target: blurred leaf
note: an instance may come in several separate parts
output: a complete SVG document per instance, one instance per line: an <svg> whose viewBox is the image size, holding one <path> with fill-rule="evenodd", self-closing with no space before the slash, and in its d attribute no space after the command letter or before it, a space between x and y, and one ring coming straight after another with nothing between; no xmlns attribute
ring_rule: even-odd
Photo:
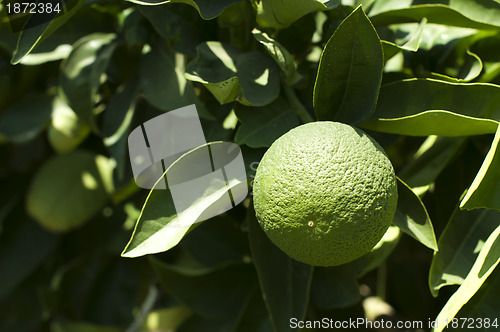
<svg viewBox="0 0 500 332"><path fill-rule="evenodd" d="M108 195L112 190L112 166L107 158L103 156L84 151L74 151L68 154L56 156L45 163L37 172L31 184L27 197L27 210L43 227L54 232L65 232L81 226L97 213L108 202Z"/></svg>
<svg viewBox="0 0 500 332"><path fill-rule="evenodd" d="M239 319L239 321L233 331L236 332L273 332L273 328L269 319L268 313L261 293L260 288L257 288L247 303Z"/></svg>
<svg viewBox="0 0 500 332"><path fill-rule="evenodd" d="M449 138L445 137L429 136L424 142L416 153L413 160L407 163L397 175L408 184L412 188L425 186L433 182L443 169L447 166L460 150L465 142L465 138Z"/></svg>
<svg viewBox="0 0 500 332"><path fill-rule="evenodd" d="M288 256L273 244L268 238L260 226L255 216L254 210L251 206L248 210L249 237L252 255L258 274L262 293L272 322L275 332L290 331L289 321L292 316L300 320L305 316L309 300L309 294L313 272L313 268L309 265L295 261Z"/></svg>
<svg viewBox="0 0 500 332"><path fill-rule="evenodd" d="M34 95L28 95L15 104L6 108L0 115L0 141L4 138L15 143L22 143L33 139L43 130L50 121L52 110L52 97L44 94L36 94Z"/></svg>
<svg viewBox="0 0 500 332"><path fill-rule="evenodd" d="M372 22L376 25L385 25L389 24L419 21L425 17L431 23L462 27L481 29L498 29L500 20L500 3L493 0L448 0L428 1L398 0L387 0L385 1L376 1L369 12Z"/></svg>
<svg viewBox="0 0 500 332"><path fill-rule="evenodd" d="M421 42L424 29L427 23L427 18L423 18L415 30L408 34L404 41L401 45L391 42L383 40L381 42L383 49L384 59L384 63L391 58L396 54L401 51L407 51L416 52L420 47ZM398 28L393 27L393 29L398 29L398 33L399 32Z"/></svg>
<svg viewBox="0 0 500 332"><path fill-rule="evenodd" d="M87 126L81 121L70 107L60 98L56 97L54 100L53 105L52 120L48 130L48 139L53 149L60 153L67 153L73 150L87 137L89 130Z"/></svg>
<svg viewBox="0 0 500 332"><path fill-rule="evenodd" d="M487 155L473 182L467 191L467 193L460 203L460 208L468 210L478 208L487 208L500 210L500 137L500 127L499 125L497 131Z"/></svg>
<svg viewBox="0 0 500 332"><path fill-rule="evenodd" d="M458 290L452 295L439 314L436 319L438 322L451 321L459 311L474 295L480 288L484 282L497 266L500 261L500 225L488 238L484 244L472 268ZM441 332L445 326L444 324L440 324L434 331Z"/></svg>
<svg viewBox="0 0 500 332"><path fill-rule="evenodd" d="M176 330L192 313L188 306L183 305L174 306L162 309L158 309L153 311L148 314L143 324L141 331L152 331Z"/></svg>
<svg viewBox="0 0 500 332"><path fill-rule="evenodd" d="M72 50L72 45L63 44L56 47L53 51L40 53L31 53L27 55L19 62L23 65L30 65L34 66L42 64L53 61L64 59L68 57Z"/></svg>
<svg viewBox="0 0 500 332"><path fill-rule="evenodd" d="M169 111L189 105L194 104L200 104L195 94L192 83L184 77L185 67L185 58L181 53L167 54L164 49L156 48L144 55L141 60L140 73L140 82L142 90L147 101L152 105L164 111Z"/></svg>
<svg viewBox="0 0 500 332"><path fill-rule="evenodd" d="M279 66L285 75L287 84L292 85L300 79L300 74L296 70L296 65L293 58L287 50L278 42L271 38L265 33L255 28L252 32L255 39L263 45Z"/></svg>
<svg viewBox="0 0 500 332"><path fill-rule="evenodd" d="M230 5L237 2L242 0L127 0L140 5L145 5L149 6L169 4L178 3L182 3L187 4L195 8L203 19L208 20L212 19L221 14L224 9Z"/></svg>
<svg viewBox="0 0 500 332"><path fill-rule="evenodd" d="M261 0L257 2L257 23L264 28L269 28L282 29L287 27L303 16L313 12L328 10L336 7L340 4L339 0L270 0Z"/></svg>
<svg viewBox="0 0 500 332"><path fill-rule="evenodd" d="M387 231L379 242L373 247L369 253L356 260L355 263L358 269L358 277L361 277L372 270L380 266L389 256L394 250L399 242L401 235L400 228L396 226L390 226Z"/></svg>
<svg viewBox="0 0 500 332"><path fill-rule="evenodd" d="M383 65L383 54L380 40L374 28L360 7L353 11L340 25L330 39L324 49L320 62L314 90L314 106L318 120L329 120L342 122L350 124L356 124L368 117L375 107L382 77Z"/></svg>
<svg viewBox="0 0 500 332"><path fill-rule="evenodd" d="M467 328L471 322L471 318L475 318L476 323L475 328L482 328L483 330L490 331L493 329L497 329L500 325L498 314L500 311L500 303L498 300L498 294L500 294L500 269L496 268L486 280L481 287L476 293L460 310L457 315L460 320L467 319ZM489 319L489 324L487 324L487 319Z"/></svg>
<svg viewBox="0 0 500 332"><path fill-rule="evenodd" d="M393 224L399 227L403 231L427 247L436 251L438 250L438 246L436 240L432 224L425 207L419 197L413 192L411 188L400 179L398 177L398 203L396 213L393 222Z"/></svg>
<svg viewBox="0 0 500 332"><path fill-rule="evenodd" d="M16 226L7 233L0 234L0 269L2 276L2 281L0 284L0 299L4 299L30 274L39 266L43 263L54 250L58 242L56 237L40 228L36 223L30 220L16 220Z"/></svg>
<svg viewBox="0 0 500 332"><path fill-rule="evenodd" d="M242 123L237 132L234 141L240 145L245 144L253 148L264 147L269 147L278 138L291 129L299 125L299 122L295 113L290 106L284 99L280 98L270 104L262 107L249 107L241 105L236 105L235 113L241 123Z"/></svg>
<svg viewBox="0 0 500 332"><path fill-rule="evenodd" d="M205 182L201 182L203 192L199 198L193 191L186 193L192 196L188 199L184 197L184 203L194 202L188 207L181 211L177 211L170 189L161 189L165 184L164 177L168 178L171 173L175 175L168 181L175 180L179 185L192 179L193 175L201 170L205 171L204 167L208 157L208 146L213 154L216 149L224 149L226 143L215 142L203 145L186 153L169 166L151 190L145 202L131 238L121 255L125 257L136 257L166 251L177 245L184 236L206 219L216 215L221 211L227 210L227 204L233 204L229 199L230 192L235 202L238 194L247 190L247 184L235 176L227 178L225 184L218 181L213 181L204 189ZM180 176L186 178L177 178Z"/></svg>
<svg viewBox="0 0 500 332"><path fill-rule="evenodd" d="M246 300L257 287L257 281L253 267L249 264L234 264L213 268L206 269L181 267L164 263L157 259L151 257L150 261L154 270L166 292L178 301L189 306L195 312L206 318L219 320L237 317L244 305Z"/></svg>
<svg viewBox="0 0 500 332"><path fill-rule="evenodd" d="M500 212L489 210L476 210L469 212L463 211L456 209L448 222L444 231L438 241L439 251L434 254L429 274L429 285L433 296L437 296L440 288L449 285L461 284L467 276L475 261L482 246L488 237L500 224Z"/></svg>
<svg viewBox="0 0 500 332"><path fill-rule="evenodd" d="M268 57L259 52L242 53L231 45L215 42L206 42L197 47L198 57L186 67L186 76L189 80L202 83L216 98L222 104L237 101L245 105L262 106L269 104L278 97L280 91L278 70L276 64Z"/></svg>
<svg viewBox="0 0 500 332"><path fill-rule="evenodd" d="M222 215L213 218L210 222L204 223L187 234L182 240L181 246L187 250L195 259L207 267L216 266L233 262L241 262L248 261L250 256L249 251L247 235L240 229L240 225L227 215Z"/></svg>
<svg viewBox="0 0 500 332"><path fill-rule="evenodd" d="M16 64L23 60L37 45L65 23L77 12L86 0L70 0L64 3L66 4L61 8L62 12L53 19L41 24L33 22L37 19L37 15L32 15L26 26L20 33L16 49L12 57L11 62L12 64Z"/></svg>
<svg viewBox="0 0 500 332"><path fill-rule="evenodd" d="M360 298L356 267L354 264L344 264L344 265L326 268L324 267L315 267L312 280L311 289L311 301L318 307L322 309L330 310L338 308L342 308L354 305Z"/></svg>
<svg viewBox="0 0 500 332"><path fill-rule="evenodd" d="M68 322L62 323L55 323L52 328L51 332L124 332L124 330L119 328L111 327L106 327L88 323Z"/></svg>
<svg viewBox="0 0 500 332"><path fill-rule="evenodd" d="M75 44L69 57L62 62L60 74L60 85L62 96L66 99L68 104L82 120L92 129L97 131L94 111L100 84L101 76L105 71L117 44L115 40L116 34L110 34L96 33L87 36L81 39Z"/></svg>
<svg viewBox="0 0 500 332"><path fill-rule="evenodd" d="M413 136L420 136L435 135L452 137L495 133L500 119L500 108L496 107L497 102L500 98L500 89L497 85L472 83L452 83L427 79L410 79L385 85L381 88L377 108L370 118L359 124L362 128L389 133Z"/></svg>
<svg viewBox="0 0 500 332"><path fill-rule="evenodd" d="M117 89L109 101L103 116L102 134L104 137L103 141L110 153L116 164L115 173L115 177L118 181L117 184L124 180L125 174L125 168L130 162L128 158L127 149L128 135L131 123L135 113L137 100L139 93L139 84L137 76L133 76Z"/></svg>
<svg viewBox="0 0 500 332"><path fill-rule="evenodd" d="M140 6L139 8L141 12L151 23L154 28L164 39L168 41L174 51L182 53L192 57L196 56L196 46L198 45L208 38L203 30L199 29L196 25L177 14L171 10L172 6L166 5L160 6Z"/></svg>

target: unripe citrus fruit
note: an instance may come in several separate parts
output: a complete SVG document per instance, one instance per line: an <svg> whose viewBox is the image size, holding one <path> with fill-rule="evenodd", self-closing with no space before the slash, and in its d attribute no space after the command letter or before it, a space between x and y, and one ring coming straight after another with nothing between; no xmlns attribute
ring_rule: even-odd
<svg viewBox="0 0 500 332"><path fill-rule="evenodd" d="M334 266L352 261L368 253L382 237L392 222L396 210L397 200L397 183L393 167L380 145L363 131L345 124L325 121L305 124L291 130L275 141L265 154L257 169L253 187L254 207L258 221L271 241L292 258L305 263L318 266Z"/></svg>

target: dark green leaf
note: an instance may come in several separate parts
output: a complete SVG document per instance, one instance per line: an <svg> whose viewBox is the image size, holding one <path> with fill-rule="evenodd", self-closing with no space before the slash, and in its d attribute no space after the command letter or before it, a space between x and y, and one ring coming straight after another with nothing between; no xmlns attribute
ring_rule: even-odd
<svg viewBox="0 0 500 332"><path fill-rule="evenodd" d="M340 0L290 0L286 1L278 0L268 0L266 1L259 1L257 4L257 23L261 26L266 28L271 27L277 29L284 29L303 16L313 12L328 10L336 7L340 4Z"/></svg>
<svg viewBox="0 0 500 332"><path fill-rule="evenodd" d="M68 58L63 61L60 73L61 92L67 101L69 105L82 120L94 130L98 131L95 122L95 105L97 100L100 83L101 75L105 72L114 50L118 44L115 42L116 34L109 34L96 33L87 36L79 40L74 46L73 50Z"/></svg>
<svg viewBox="0 0 500 332"><path fill-rule="evenodd" d="M195 94L192 83L184 77L185 65L185 57L181 54L167 54L164 49L156 48L142 57L140 71L140 81L142 90L147 101L152 105L164 111L169 111L189 105L194 104L200 104Z"/></svg>
<svg viewBox="0 0 500 332"><path fill-rule="evenodd" d="M344 264L344 265L333 267L315 267L311 287L311 300L318 308L329 310L337 308L341 308L350 306L356 303L360 299L359 286L357 280L357 272L355 264Z"/></svg>
<svg viewBox="0 0 500 332"><path fill-rule="evenodd" d="M11 64L16 64L23 60L38 44L60 27L76 13L84 3L84 0L71 0L66 3L64 12L63 12L53 19L41 24L35 24L31 27L23 29L19 37L17 47L11 60ZM36 15L32 15L31 19L36 19Z"/></svg>
<svg viewBox="0 0 500 332"><path fill-rule="evenodd" d="M268 147L278 138L291 129L299 125L299 122L295 113L284 99L279 98L271 104L261 107L249 107L237 104L235 112L239 120L242 123L237 132L234 141L240 145L245 144L253 148L264 147Z"/></svg>
<svg viewBox="0 0 500 332"><path fill-rule="evenodd" d="M42 226L54 232L65 232L83 225L101 209L108 200L108 193L112 192L112 166L106 157L83 151L74 151L68 154L57 156L51 159L39 169L32 182L27 198L27 210Z"/></svg>
<svg viewBox="0 0 500 332"><path fill-rule="evenodd" d="M500 109L497 105L500 98L500 87L490 84L468 83L452 83L428 79L410 79L386 85L381 88L377 107L374 114L367 120L360 124L362 128L389 133L417 136L437 135L442 136L462 136L495 133L500 119Z"/></svg>
<svg viewBox="0 0 500 332"><path fill-rule="evenodd" d="M152 5L160 5L178 3L182 3L187 4L195 8L203 19L208 20L214 18L220 14L227 6L242 0L127 0L140 5L154 6Z"/></svg>
<svg viewBox="0 0 500 332"><path fill-rule="evenodd" d="M348 16L337 29L328 42L323 51L320 62L314 90L314 105L318 120L332 120L352 124L357 124L369 116L375 108L381 81L384 59L380 40L373 26L359 6L355 11Z"/></svg>
<svg viewBox="0 0 500 332"><path fill-rule="evenodd" d="M290 331L289 321L291 317L295 317L300 320L305 316L308 303L313 270L311 266L293 260L274 245L261 228L256 218L253 208L249 208L248 215L250 245L254 262L258 272L261 288L271 319L275 332Z"/></svg>
<svg viewBox="0 0 500 332"><path fill-rule="evenodd" d="M278 97L280 89L278 69L275 63L268 57L258 52L242 53L230 45L217 42L209 42L201 44L197 48L198 56L194 61L189 64L186 70L186 77L190 80L202 83L216 98L222 104L237 101L245 105L262 106L269 104Z"/></svg>
<svg viewBox="0 0 500 332"><path fill-rule="evenodd" d="M20 143L28 141L36 137L47 125L50 121L52 112L52 97L44 94L37 94L27 96L17 103L5 109L0 115L0 140L5 139L16 143Z"/></svg>
<svg viewBox="0 0 500 332"><path fill-rule="evenodd" d="M30 220L16 220L16 224L15 228L6 233L0 235L0 269L2 272L2 281L0 284L0 299L4 299L10 293L31 273L44 262L55 248L57 244L57 238L53 235L40 228L36 223Z"/></svg>
<svg viewBox="0 0 500 332"><path fill-rule="evenodd" d="M452 26L480 29L498 29L500 20L500 4L493 0L456 0L420 1L416 2L411 0L390 0L386 1L376 1L372 7L370 12L370 16L374 24L379 25L419 21L426 17L430 23L434 23Z"/></svg>
<svg viewBox="0 0 500 332"><path fill-rule="evenodd" d="M448 222L446 227L438 242L439 251L434 254L429 274L429 286L434 296L437 296L440 288L449 285L461 284L467 276L477 258L479 249L489 236L500 224L500 212L489 210L476 210L468 212L456 209Z"/></svg>
<svg viewBox="0 0 500 332"><path fill-rule="evenodd" d="M476 208L487 208L500 210L500 137L500 125L498 128L489 151L485 158L483 163L474 180L460 204L460 208L469 210Z"/></svg>
<svg viewBox="0 0 500 332"><path fill-rule="evenodd" d="M164 263L159 260L154 258L149 258L152 266L166 292L180 302L187 305L196 313L210 319L221 319L235 317L242 310L246 300L257 287L257 282L254 269L248 264L240 264L223 266L219 268L205 269L181 267Z"/></svg>
<svg viewBox="0 0 500 332"><path fill-rule="evenodd" d="M459 311L474 295L497 266L500 261L500 225L491 234L482 247L478 257L477 258L469 273L459 288L451 297L442 309L436 319L438 322L451 321ZM445 325L441 324L433 331L440 332L444 329Z"/></svg>
<svg viewBox="0 0 500 332"><path fill-rule="evenodd" d="M429 248L437 251L438 247L435 236L432 224L425 207L419 197L414 193L410 187L398 178L398 203L396 213L393 221L394 225L398 226L401 230L409 235Z"/></svg>

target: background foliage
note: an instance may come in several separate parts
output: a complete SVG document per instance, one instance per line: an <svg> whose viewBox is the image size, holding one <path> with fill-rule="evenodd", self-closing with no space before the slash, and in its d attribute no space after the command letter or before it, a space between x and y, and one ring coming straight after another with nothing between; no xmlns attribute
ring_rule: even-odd
<svg viewBox="0 0 500 332"><path fill-rule="evenodd" d="M422 321L428 331L428 321L465 317L499 319L500 305L496 297L500 287L500 170L500 2L493 0L418 1L414 0L168 0L164 1L70 0L62 14L41 24L28 24L36 18L23 15L21 28L0 4L0 179L0 331L108 332L113 331L290 331L289 319L358 318ZM262 155L277 137L301 123L317 120L341 121L365 129L385 148L398 174L399 203L393 226L371 253L349 264L330 268L315 268L293 261L271 244L256 222L250 196L235 208L204 223L187 233L174 233L171 224L177 218L167 191L139 190L132 179L127 144L129 131L161 113L192 104L196 104L208 142L233 141L241 146L250 181ZM159 232L174 234L167 239L154 237Z"/></svg>

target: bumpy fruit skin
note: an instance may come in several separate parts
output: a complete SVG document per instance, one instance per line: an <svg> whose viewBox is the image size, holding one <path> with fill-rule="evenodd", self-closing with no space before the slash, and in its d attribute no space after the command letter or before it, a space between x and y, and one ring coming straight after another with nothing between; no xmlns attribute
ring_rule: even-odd
<svg viewBox="0 0 500 332"><path fill-rule="evenodd" d="M296 260L315 266L334 266L350 262L368 253L382 237L392 222L396 210L398 194L396 177L391 163L378 143L361 130L342 123L324 121L305 124L293 129L276 140L265 154L257 169L253 187L254 207L258 221L272 242L287 254Z"/></svg>

